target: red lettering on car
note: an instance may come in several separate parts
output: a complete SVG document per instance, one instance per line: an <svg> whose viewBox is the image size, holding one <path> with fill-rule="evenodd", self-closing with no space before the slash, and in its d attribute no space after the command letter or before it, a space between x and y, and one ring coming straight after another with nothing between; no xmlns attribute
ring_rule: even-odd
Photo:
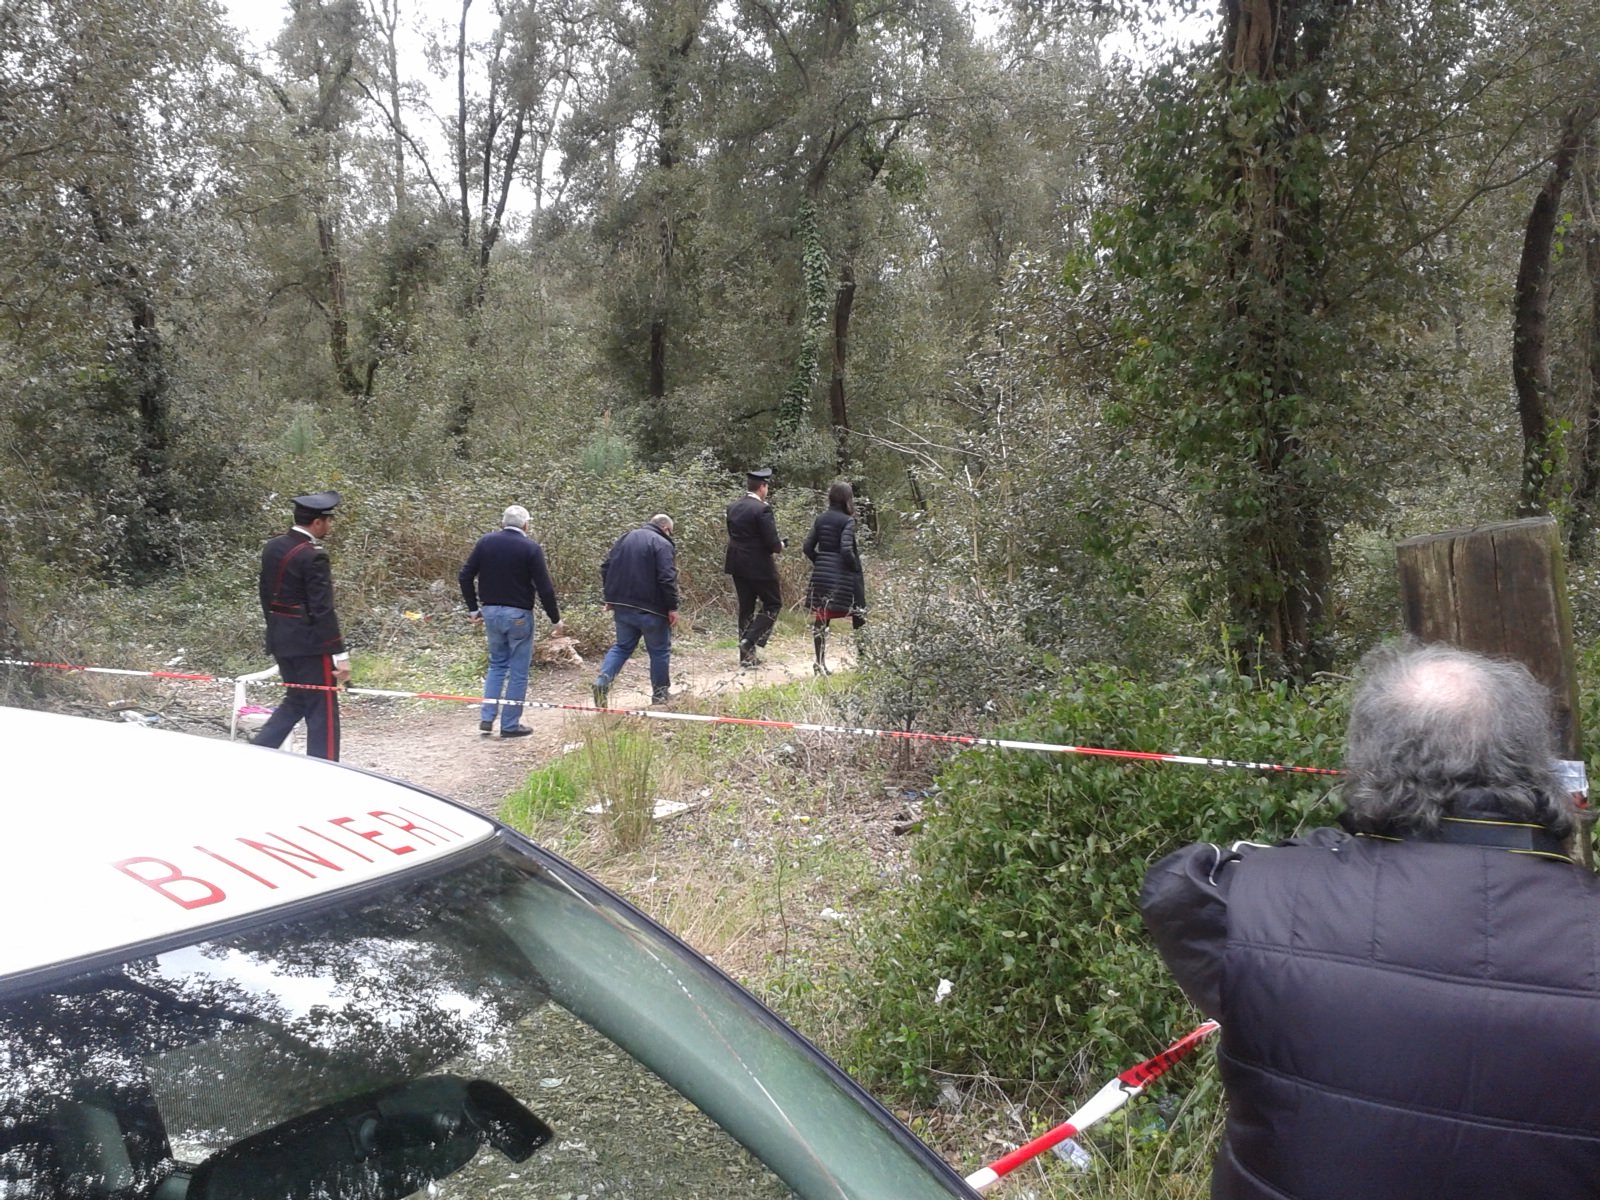
<svg viewBox="0 0 1600 1200"><path fill-rule="evenodd" d="M113 862L112 866L130 878L145 885L186 910L191 910L226 900L226 892L210 881L184 873L175 865L165 860L140 856ZM156 875L145 875L135 868L146 864L161 868L164 873ZM198 894L194 893L194 886L202 890Z"/></svg>
<svg viewBox="0 0 1600 1200"><path fill-rule="evenodd" d="M358 849L350 846L306 825L302 825L298 827L311 835L326 841L333 845L350 853L364 862L370 863L375 861L364 854Z"/></svg>
<svg viewBox="0 0 1600 1200"><path fill-rule="evenodd" d="M197 844L194 848L198 851L228 866L261 884L270 890L277 890L278 885L258 874L224 856Z"/></svg>
<svg viewBox="0 0 1600 1200"><path fill-rule="evenodd" d="M237 840L242 844L310 878L316 878L315 873L299 864L303 862L314 864L335 872L342 872L343 868L323 857L279 835L269 833L265 835L278 839L276 845L241 837Z"/></svg>
<svg viewBox="0 0 1600 1200"><path fill-rule="evenodd" d="M435 831L428 830L410 820L382 810L371 810L368 815L391 826L402 832L411 833L430 846L439 844L445 840Z"/></svg>
<svg viewBox="0 0 1600 1200"><path fill-rule="evenodd" d="M392 854L399 855L414 852L417 847L409 845L389 846L381 840L387 833L381 829L358 829L352 827L355 818L348 817L332 818L329 823L346 828L350 832L369 841Z"/></svg>
<svg viewBox="0 0 1600 1200"><path fill-rule="evenodd" d="M447 825L436 817L430 818L425 818L414 810L404 806L399 806L401 811L408 814L418 821L443 830L455 838L459 838L463 836L459 831Z"/></svg>

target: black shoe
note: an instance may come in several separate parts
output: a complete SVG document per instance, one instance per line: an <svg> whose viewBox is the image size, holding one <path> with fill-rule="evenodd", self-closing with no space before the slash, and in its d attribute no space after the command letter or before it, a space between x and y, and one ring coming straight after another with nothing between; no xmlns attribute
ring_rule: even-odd
<svg viewBox="0 0 1600 1200"><path fill-rule="evenodd" d="M591 693L594 707L603 709L609 707L609 686L598 682L592 685Z"/></svg>
<svg viewBox="0 0 1600 1200"><path fill-rule="evenodd" d="M740 668L755 666L758 662L756 648L741 642L739 648Z"/></svg>
<svg viewBox="0 0 1600 1200"><path fill-rule="evenodd" d="M492 719L478 721L478 726L480 734L487 735L493 733L494 723Z"/></svg>
<svg viewBox="0 0 1600 1200"><path fill-rule="evenodd" d="M531 735L534 731L528 727L519 725L514 727L500 730L500 738L518 738Z"/></svg>
<svg viewBox="0 0 1600 1200"><path fill-rule="evenodd" d="M659 689L654 691L653 690L651 702L652 706L662 706L669 705L671 701L669 689Z"/></svg>

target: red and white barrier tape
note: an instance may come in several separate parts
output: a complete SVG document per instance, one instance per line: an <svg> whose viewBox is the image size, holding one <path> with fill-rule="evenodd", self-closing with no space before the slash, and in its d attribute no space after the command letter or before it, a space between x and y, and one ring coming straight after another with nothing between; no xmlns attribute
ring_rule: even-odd
<svg viewBox="0 0 1600 1200"><path fill-rule="evenodd" d="M546 710L616 714L659 720L753 727L839 736L940 743L963 746L1109 758L1228 769L1335 776L1343 773L1336 769L1144 751L1070 745L959 734L880 729L661 710L602 708L589 705L523 700L521 707ZM166 671L148 671L0 658L0 666L5 666L231 685L242 681L233 677ZM427 700L473 704L502 704L502 699L429 692L318 685L247 678L246 683L263 683L278 687L341 692L353 696Z"/></svg>
<svg viewBox="0 0 1600 1200"><path fill-rule="evenodd" d="M1118 1109L1138 1095L1152 1082L1219 1028L1217 1021L1206 1021L1156 1055L1127 1069L1110 1081L1063 1123L966 1177L966 1181L974 1190L984 1191L1022 1163L1081 1132Z"/></svg>

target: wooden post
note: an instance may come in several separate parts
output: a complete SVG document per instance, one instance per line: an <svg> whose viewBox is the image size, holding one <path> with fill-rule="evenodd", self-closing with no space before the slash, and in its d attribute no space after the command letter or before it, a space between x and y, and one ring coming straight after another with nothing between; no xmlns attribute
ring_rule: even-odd
<svg viewBox="0 0 1600 1200"><path fill-rule="evenodd" d="M1571 620L1559 530L1553 517L1540 517L1411 538L1397 544L1401 599L1407 631L1425 642L1442 641L1486 655L1520 661L1551 691L1559 751L1565 759L1582 762L1582 737ZM1593 866L1591 839L1587 836L1594 814L1589 810L1580 841L1585 862Z"/></svg>

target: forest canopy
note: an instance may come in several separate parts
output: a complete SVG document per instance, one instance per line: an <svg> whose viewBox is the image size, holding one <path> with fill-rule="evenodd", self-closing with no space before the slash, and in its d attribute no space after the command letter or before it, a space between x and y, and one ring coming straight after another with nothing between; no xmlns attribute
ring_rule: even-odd
<svg viewBox="0 0 1600 1200"><path fill-rule="evenodd" d="M1163 44L1150 5L1079 0L1016 0L980 14L947 0L658 0L500 0L489 9L380 0L293 0L270 52L255 54L209 0L13 0L0 11L0 514L0 615L11 646L59 653L90 638L96 594L195 587L226 600L239 645L255 634L241 580L288 494L337 483L374 524L467 534L510 498L535 499L587 564L616 532L629 496L650 488L714 515L746 466L769 463L796 496L843 476L857 484L883 552L908 565L901 596L955 595L952 610L916 619L980 629L996 661L1175 661L1218 631L1260 673L1300 682L1339 663L1393 617L1383 548L1397 536L1529 512L1560 517L1575 561L1591 556L1600 466L1600 64L1596 6L1571 0L1241 0L1177 6L1208 32L1192 45ZM413 555L353 569L358 588L422 589L448 570L415 533ZM575 534L588 495L611 506Z"/></svg>

